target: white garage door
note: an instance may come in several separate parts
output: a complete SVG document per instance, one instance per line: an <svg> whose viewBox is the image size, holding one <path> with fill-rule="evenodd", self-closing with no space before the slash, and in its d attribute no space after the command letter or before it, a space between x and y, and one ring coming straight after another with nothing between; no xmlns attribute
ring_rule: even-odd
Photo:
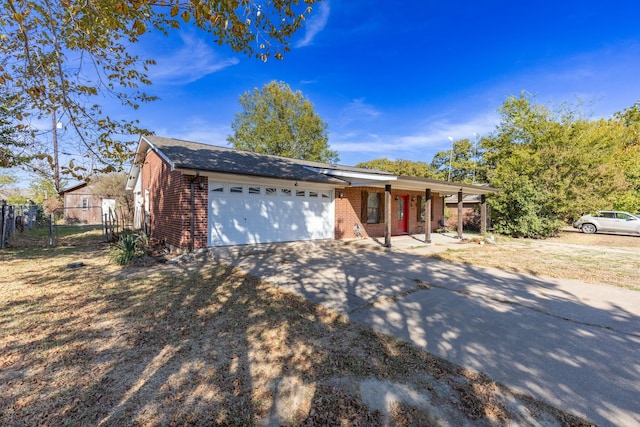
<svg viewBox="0 0 640 427"><path fill-rule="evenodd" d="M334 219L333 190L306 188L298 186L282 186L223 183L209 179L209 246L216 246L321 239L334 239Z"/></svg>

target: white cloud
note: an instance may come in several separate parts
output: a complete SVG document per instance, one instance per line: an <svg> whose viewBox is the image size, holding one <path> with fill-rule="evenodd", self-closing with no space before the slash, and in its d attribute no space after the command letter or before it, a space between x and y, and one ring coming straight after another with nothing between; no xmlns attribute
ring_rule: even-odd
<svg viewBox="0 0 640 427"><path fill-rule="evenodd" d="M451 144L447 137L451 137L455 140L467 138L475 142L475 134L485 136L494 129L499 119L498 115L492 111L479 114L466 120L458 121L443 117L434 117L423 120L419 131L404 133L402 128L396 128L385 134L375 134L351 128L339 133L330 133L330 146L339 152L343 161L349 164L381 157L396 159L402 158L429 162L438 151L446 150Z"/></svg>
<svg viewBox="0 0 640 427"><path fill-rule="evenodd" d="M240 61L236 58L220 58L214 50L203 40L184 32L179 32L183 44L176 50L165 56L158 56L156 59L157 64L151 68L149 73L151 78L154 83L174 83L184 84L196 81L210 74L221 70L227 67L235 65Z"/></svg>
<svg viewBox="0 0 640 427"><path fill-rule="evenodd" d="M475 140L475 134L483 136L494 130L499 119L498 113L492 110L487 112L481 112L465 120L459 121L453 120L449 118L433 119L427 119L425 129L425 131L417 135L410 135L400 139L399 143L406 144L410 147L425 148L436 148L450 145L448 138L451 137L455 140L466 139Z"/></svg>
<svg viewBox="0 0 640 427"><path fill-rule="evenodd" d="M312 14L310 18L306 20L306 30L304 38L297 43L295 47L304 47L310 45L317 34L323 30L327 24L330 13L330 2L326 0L320 3L318 11Z"/></svg>
<svg viewBox="0 0 640 427"><path fill-rule="evenodd" d="M373 106L364 102L364 98L360 98L352 101L341 110L338 122L338 127L345 127L355 122L367 121L379 117L383 113Z"/></svg>

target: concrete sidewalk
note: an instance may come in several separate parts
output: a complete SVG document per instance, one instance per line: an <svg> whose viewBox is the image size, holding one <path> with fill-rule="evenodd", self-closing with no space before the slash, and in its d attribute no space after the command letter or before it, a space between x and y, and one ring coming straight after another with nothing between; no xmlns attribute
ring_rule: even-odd
<svg viewBox="0 0 640 427"><path fill-rule="evenodd" d="M466 265L446 263L408 253L459 247L459 241L448 236L434 235L430 246L409 235L393 239L391 251L372 241L284 244L237 252L216 250L214 254L250 273L347 315L353 320L408 341L434 354L460 365L486 373L495 380L561 408L587 418L599 425L640 425L640 292L565 280L555 280Z"/></svg>
<svg viewBox="0 0 640 427"><path fill-rule="evenodd" d="M424 234L405 235L391 236L391 248L384 247L384 238L343 239L335 243L341 243L349 247L354 247L375 250L409 253L420 255L433 253L450 249L459 248L466 245L475 244L486 243L485 239L478 235L463 234L463 238L459 239L456 232L446 232L442 233L431 233L431 243L426 243Z"/></svg>

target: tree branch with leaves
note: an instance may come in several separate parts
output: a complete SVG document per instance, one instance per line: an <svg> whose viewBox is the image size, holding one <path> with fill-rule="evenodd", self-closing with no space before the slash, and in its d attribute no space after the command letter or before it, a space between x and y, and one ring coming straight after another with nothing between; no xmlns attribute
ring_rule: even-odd
<svg viewBox="0 0 640 427"><path fill-rule="evenodd" d="M183 26L194 26L209 34L215 43L264 61L270 57L281 58L289 49L289 39L302 24L317 0L252 1L246 0L203 1L164 0L160 1L140 0L4 0L0 10L0 87L26 106L11 118L21 123L30 115L32 120L53 119L52 140L57 141L56 120L65 121L73 132L72 139L81 145L83 153L94 172L108 172L119 168L131 155L130 149L136 138L131 136L147 133L135 118L119 119L126 113L109 114L104 107L104 97L112 97L126 107L135 111L144 103L153 101L157 98L142 89L152 84L147 72L156 62L151 58L142 58L132 52L131 47L144 34L151 31L159 31L167 35ZM61 165L62 173L81 179L89 172L86 167L77 163ZM52 147L35 154L55 165Z"/></svg>

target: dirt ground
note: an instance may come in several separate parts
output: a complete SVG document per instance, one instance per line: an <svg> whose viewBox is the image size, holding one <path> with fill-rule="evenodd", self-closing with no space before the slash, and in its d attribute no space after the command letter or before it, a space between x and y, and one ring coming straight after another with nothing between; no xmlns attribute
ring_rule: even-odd
<svg viewBox="0 0 640 427"><path fill-rule="evenodd" d="M570 228L565 228L558 237L551 238L543 241L554 243L561 243L585 245L591 246L630 249L636 248L640 250L640 236L621 234L605 234L601 233L591 234L585 234L576 229Z"/></svg>
<svg viewBox="0 0 640 427"><path fill-rule="evenodd" d="M586 234L568 228L557 237L546 239L514 239L498 236L494 238L495 244L461 244L459 248L451 249L432 255L443 260L500 268L511 271L555 278L569 278L583 281L587 283L611 285L640 291L640 237L625 235L601 234Z"/></svg>
<svg viewBox="0 0 640 427"><path fill-rule="evenodd" d="M170 265L149 261L125 269L110 262L109 247L84 238L65 242L73 246L14 248L0 252L3 273L0 279L0 425L22 426L94 425L101 426L303 425L496 426L573 426L590 425L583 420L511 390L483 375L462 368L398 340L371 331L332 312L225 265L197 257L178 265Z"/></svg>

